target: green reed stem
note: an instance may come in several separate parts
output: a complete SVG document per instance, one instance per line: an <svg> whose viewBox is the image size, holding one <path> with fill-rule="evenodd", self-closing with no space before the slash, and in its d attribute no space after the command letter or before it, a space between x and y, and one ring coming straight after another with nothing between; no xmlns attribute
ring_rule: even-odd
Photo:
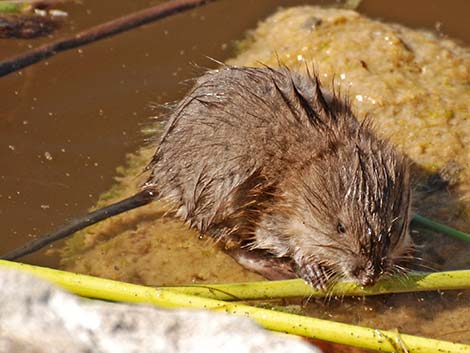
<svg viewBox="0 0 470 353"><path fill-rule="evenodd" d="M448 226L442 224L417 214L415 214L411 222L434 231L443 233L465 241L470 243L470 234L468 234Z"/></svg>

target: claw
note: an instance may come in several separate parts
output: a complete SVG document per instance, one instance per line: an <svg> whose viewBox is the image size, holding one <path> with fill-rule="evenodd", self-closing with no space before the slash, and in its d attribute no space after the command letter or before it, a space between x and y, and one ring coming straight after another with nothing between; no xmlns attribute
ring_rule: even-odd
<svg viewBox="0 0 470 353"><path fill-rule="evenodd" d="M326 273L326 269L322 266L318 264L308 264L302 266L298 268L298 272L308 285L326 292L328 288L328 281L330 276Z"/></svg>

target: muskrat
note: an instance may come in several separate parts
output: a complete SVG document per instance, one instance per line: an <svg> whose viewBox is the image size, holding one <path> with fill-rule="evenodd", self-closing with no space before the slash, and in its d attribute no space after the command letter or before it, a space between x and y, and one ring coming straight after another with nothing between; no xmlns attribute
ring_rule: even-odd
<svg viewBox="0 0 470 353"><path fill-rule="evenodd" d="M285 67L273 68L224 67L204 74L172 112L155 154L146 168L150 175L139 193L130 198L92 213L68 227L34 242L3 257L10 259L22 256L99 220L158 199L171 202L177 215L199 231L216 239L241 263L270 278L299 276L312 286L323 288L340 279L350 279L365 287L371 285L384 275L406 271L404 265L412 256L413 244L409 233L411 193L409 163L390 143L377 137L372 131L369 118L359 123L352 112L348 101L321 88L317 74L300 75Z"/></svg>

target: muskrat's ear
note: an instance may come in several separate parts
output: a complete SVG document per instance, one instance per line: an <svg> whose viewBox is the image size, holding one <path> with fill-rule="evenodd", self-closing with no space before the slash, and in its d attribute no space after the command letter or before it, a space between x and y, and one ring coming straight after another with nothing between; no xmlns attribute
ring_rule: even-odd
<svg viewBox="0 0 470 353"><path fill-rule="evenodd" d="M351 108L347 98L342 98L341 95L336 92L331 92L320 86L319 85L319 90L320 90L328 111L327 111L332 117L336 117L342 114L352 114Z"/></svg>
<svg viewBox="0 0 470 353"><path fill-rule="evenodd" d="M334 118L334 115L330 115L331 111L330 105L332 97L335 96L335 92L329 93L323 89L322 85L319 79L318 73L315 70L312 63L312 69L311 71L307 63L305 63L305 68L307 76L310 82L315 90L315 97L320 109L326 114L333 118ZM334 82L332 82L332 86L334 90ZM328 98L327 95L332 96Z"/></svg>

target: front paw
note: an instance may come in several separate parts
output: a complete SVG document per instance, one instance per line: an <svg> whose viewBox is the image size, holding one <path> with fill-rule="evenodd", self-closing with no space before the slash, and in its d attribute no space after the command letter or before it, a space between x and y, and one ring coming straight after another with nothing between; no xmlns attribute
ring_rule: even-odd
<svg viewBox="0 0 470 353"><path fill-rule="evenodd" d="M305 282L312 287L323 291L327 291L329 284L329 280L331 276L325 267L317 264L302 264L304 265L299 265L296 272L300 275Z"/></svg>

